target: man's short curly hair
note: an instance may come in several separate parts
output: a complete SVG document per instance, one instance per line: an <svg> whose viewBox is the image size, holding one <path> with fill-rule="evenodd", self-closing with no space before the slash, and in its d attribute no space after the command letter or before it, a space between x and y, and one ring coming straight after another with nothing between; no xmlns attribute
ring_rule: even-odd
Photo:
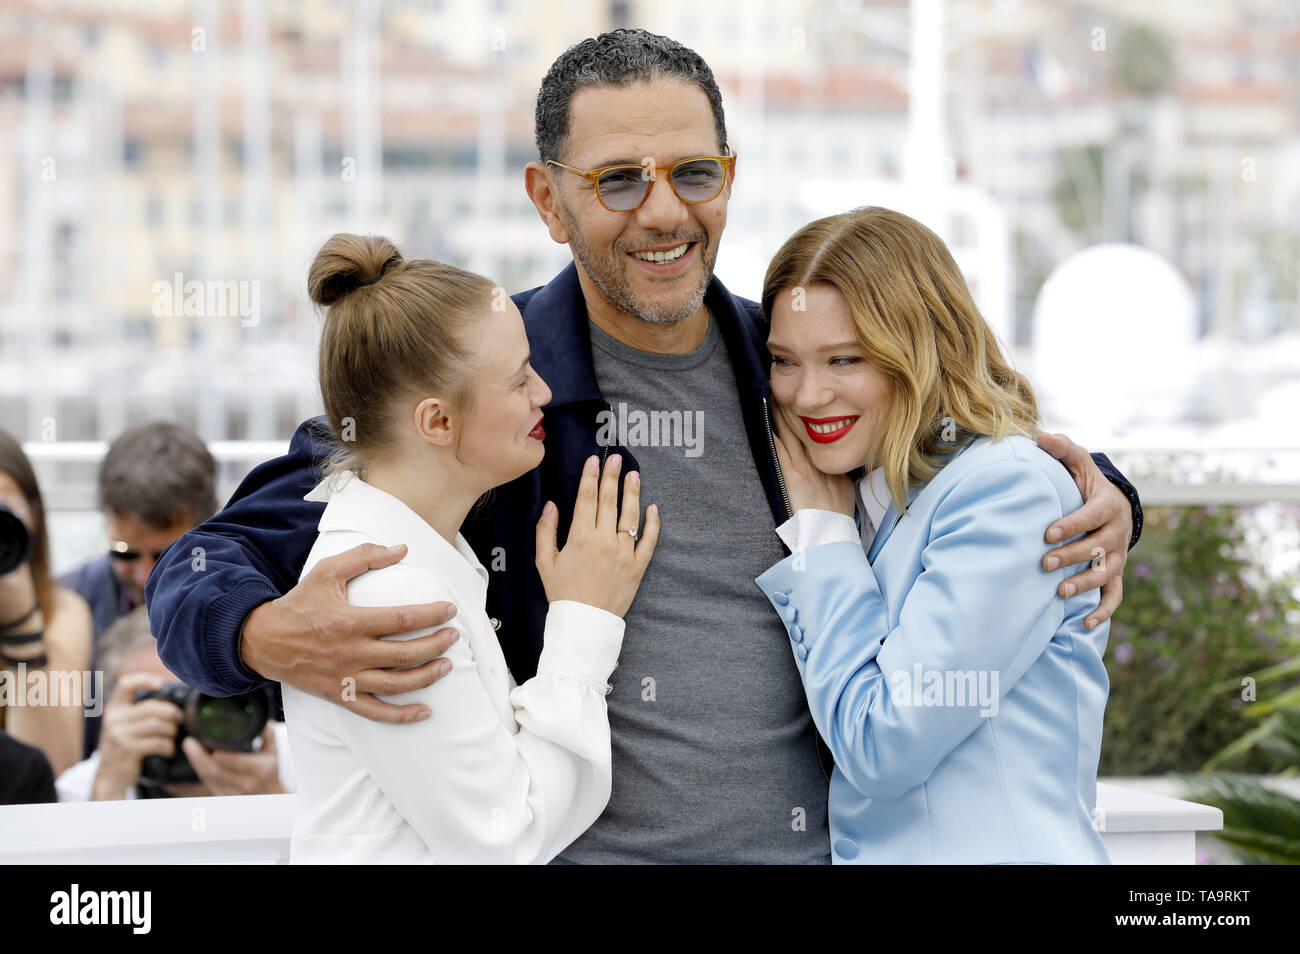
<svg viewBox="0 0 1300 954"><path fill-rule="evenodd" d="M623 28L584 40L568 48L551 66L541 84L535 110L535 138L540 161L561 160L569 132L571 99L579 89L597 86L623 86L660 79L676 79L693 83L705 93L711 105L719 148L726 152L727 141L721 95L712 71L700 55L672 39L637 28Z"/></svg>

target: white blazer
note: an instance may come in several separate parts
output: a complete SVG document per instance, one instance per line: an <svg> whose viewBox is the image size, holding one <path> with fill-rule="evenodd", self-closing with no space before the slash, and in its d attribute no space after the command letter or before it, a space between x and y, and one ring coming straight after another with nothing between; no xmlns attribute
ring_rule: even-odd
<svg viewBox="0 0 1300 954"><path fill-rule="evenodd" d="M362 574L348 584L348 602L360 606L388 606L445 600L455 603L458 613L450 622L461 634L446 655L454 668L429 688L380 698L399 704L418 702L428 706L432 716L418 723L393 724L371 721L338 705L283 685L283 701L296 774L299 808L289 850L292 863L545 863L586 830L604 810L611 792L611 748L605 692L621 648L625 621L609 612L570 600L550 603L537 675L517 688L484 608L488 574L459 532L453 546L400 500L348 472L321 482L305 499L327 502L316 542L302 571L305 576L318 561L364 542L408 547L401 563ZM437 631L424 629L386 638L407 639Z"/></svg>

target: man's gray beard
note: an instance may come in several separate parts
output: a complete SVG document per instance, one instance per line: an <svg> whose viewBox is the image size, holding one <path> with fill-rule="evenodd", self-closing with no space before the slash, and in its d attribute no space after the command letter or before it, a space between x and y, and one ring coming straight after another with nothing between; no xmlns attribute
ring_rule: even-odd
<svg viewBox="0 0 1300 954"><path fill-rule="evenodd" d="M703 261L704 271L700 285L685 305L679 310L670 312L665 310L646 306L634 296L622 273L612 267L612 281L604 281L599 272L592 267L587 248L581 239L579 231L570 224L571 245L578 260L596 287L613 303L622 310L636 318L651 324L668 325L679 323L693 316L702 306L708 285L712 278L714 261Z"/></svg>

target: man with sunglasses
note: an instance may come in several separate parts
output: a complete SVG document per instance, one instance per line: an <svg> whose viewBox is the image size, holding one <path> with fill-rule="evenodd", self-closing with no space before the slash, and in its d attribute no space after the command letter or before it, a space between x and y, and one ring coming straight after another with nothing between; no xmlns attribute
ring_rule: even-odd
<svg viewBox="0 0 1300 954"><path fill-rule="evenodd" d="M787 554L773 529L789 516L772 439L765 346L756 303L733 295L712 275L737 165L727 143L719 90L705 61L676 42L639 30L620 30L574 45L550 67L537 101L538 160L525 167L525 187L553 241L569 245L574 261L547 285L515 295L532 348L531 364L553 392L545 411L546 455L539 468L493 493L461 529L490 574L487 604L511 670L520 682L536 672L547 605L534 563L535 525L547 500L559 507L558 527L566 535L582 462L595 453L610 467L640 471L645 499L661 508L660 543L628 615L623 651L609 694L614 789L604 815L558 859L570 862L829 862L827 772L783 626L754 593L753 578ZM377 697L427 687L443 672L448 604L362 609L347 605L347 580L401 559L404 549L365 545L321 563L298 583L321 508L305 501L332 440L321 418L295 433L288 455L250 473L226 510L165 554L146 592L162 658L173 671L208 692L235 693L270 680L284 681L375 719L406 722L428 712L423 706L394 706ZM1100 546L1115 557L1075 586L1107 586L1099 615L1104 620L1119 602L1118 573L1140 520L1134 491L1102 456L1096 464L1077 448L1065 459L1085 488L1086 507L1060 521L1062 538L1097 530L1072 547ZM703 419L702 453L627 425L607 426L615 414ZM207 573L191 572L186 554L193 545L206 547ZM399 643L380 637L418 629L431 634ZM1067 547L1066 563L1083 560Z"/></svg>
<svg viewBox="0 0 1300 954"><path fill-rule="evenodd" d="M84 597L92 611L95 645L113 622L145 603L145 585L160 555L172 542L216 513L216 462L202 440L191 431L173 422L155 421L132 427L112 442L101 464L98 480L99 506L105 521L105 552L63 576L61 582ZM89 757L97 748L102 718L85 716L85 757Z"/></svg>

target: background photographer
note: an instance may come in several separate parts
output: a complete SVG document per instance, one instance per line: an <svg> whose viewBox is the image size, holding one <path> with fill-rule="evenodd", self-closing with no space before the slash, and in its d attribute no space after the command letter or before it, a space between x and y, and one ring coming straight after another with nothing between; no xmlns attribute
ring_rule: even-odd
<svg viewBox="0 0 1300 954"><path fill-rule="evenodd" d="M196 433L171 421L153 421L127 429L112 442L101 464L98 481L99 506L104 516L108 541L107 552L64 575L59 582L80 594L90 606L95 647L112 622L144 603L144 586L160 553L176 539L217 512L216 461ZM97 749L101 718L86 716L81 758L88 757Z"/></svg>
<svg viewBox="0 0 1300 954"><path fill-rule="evenodd" d="M175 739L185 715L178 706L160 699L133 700L139 690L155 691L178 679L160 662L145 610L141 607L118 620L104 634L99 645L99 665L104 671L105 689L109 698L104 710L99 747L90 757L64 772L56 781L59 801L135 799L141 797L140 780L144 759L149 756L171 757L176 751ZM261 735L261 747L257 752L210 751L192 736L184 739L181 748L201 781L197 783L160 785L162 792L175 797L246 794L274 794L292 791L287 733L282 722L270 721Z"/></svg>

